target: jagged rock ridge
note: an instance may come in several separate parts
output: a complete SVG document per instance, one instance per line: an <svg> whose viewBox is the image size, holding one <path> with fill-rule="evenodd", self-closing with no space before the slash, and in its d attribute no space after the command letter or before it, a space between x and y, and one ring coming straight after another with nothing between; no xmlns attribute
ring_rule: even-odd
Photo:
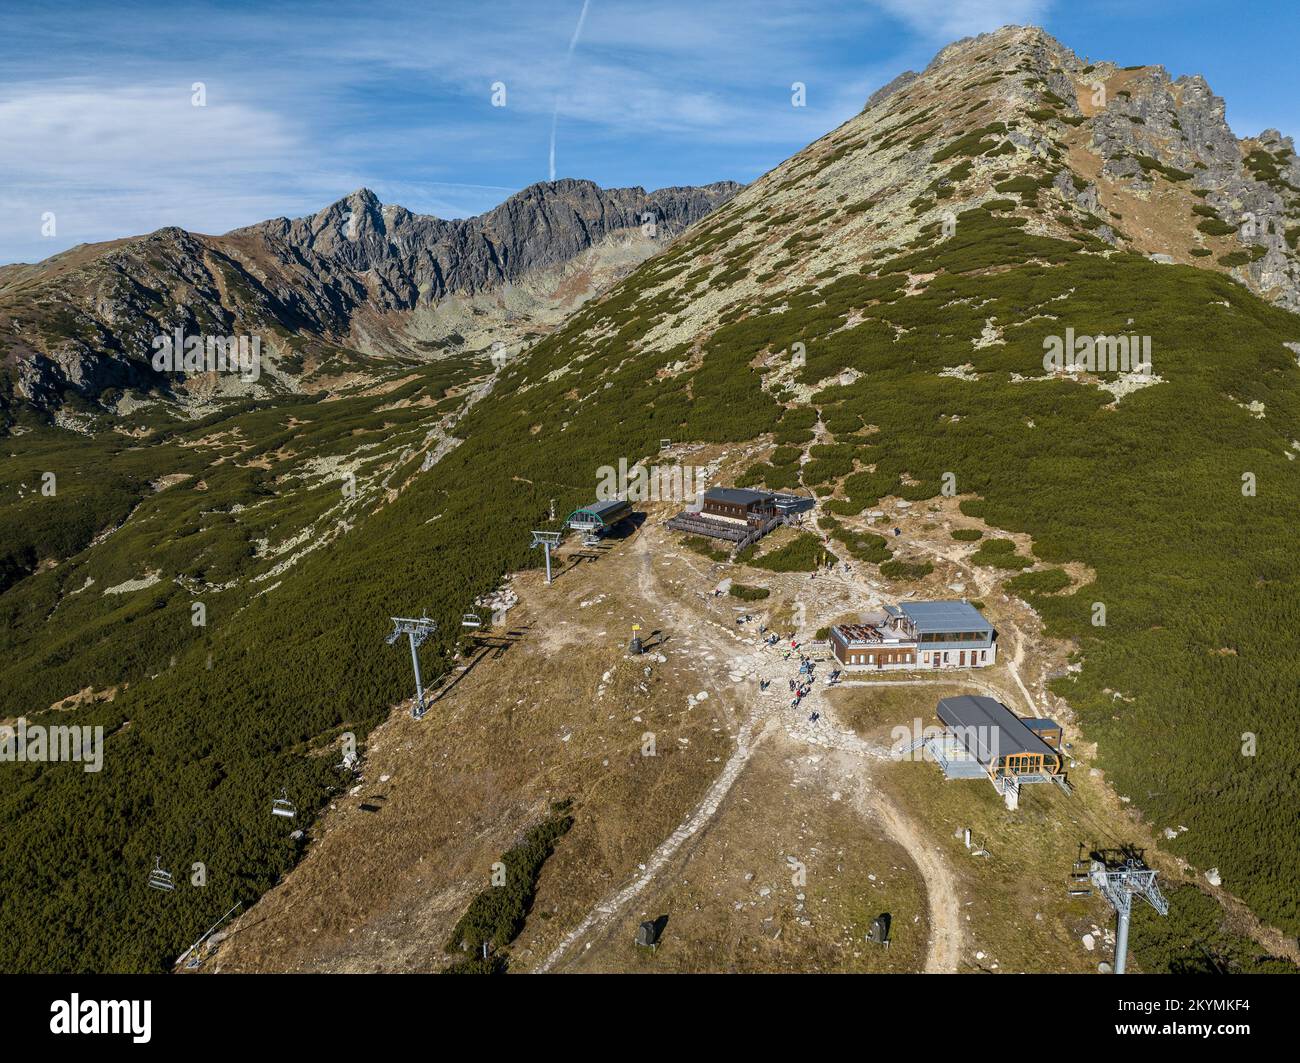
<svg viewBox="0 0 1300 1063"><path fill-rule="evenodd" d="M307 218L271 220L213 238L170 227L139 238L75 248L39 264L8 266L0 274L0 362L8 371L1 401L56 408L67 399L116 401L127 389L206 397L213 389L250 391L233 376L196 392L185 390L196 383L158 377L149 364L153 339L178 327L193 335L261 334L267 372L257 389L300 390L303 374L345 354L418 356L464 343L461 331L431 323L444 302L480 299L473 311L517 338L520 325L553 323L580 300L598 291L739 190L731 181L689 188L603 190L590 181L563 180L530 186L485 215L452 221L414 214L362 189ZM498 299L515 284L530 288L531 298Z"/></svg>

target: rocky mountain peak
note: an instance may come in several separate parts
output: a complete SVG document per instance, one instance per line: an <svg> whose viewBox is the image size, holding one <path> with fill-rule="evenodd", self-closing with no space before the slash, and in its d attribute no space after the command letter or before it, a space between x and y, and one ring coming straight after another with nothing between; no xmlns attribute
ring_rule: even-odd
<svg viewBox="0 0 1300 1063"><path fill-rule="evenodd" d="M1053 183L1081 224L1115 246L1177 262L1224 270L1262 295L1292 310L1300 309L1300 266L1295 247L1300 230L1300 165L1292 139L1273 129L1254 137L1237 138L1227 123L1225 104L1199 73L1174 77L1160 65L1126 66L1080 56L1038 27L1009 26L944 47L922 73L902 74L870 96L861 119L871 125L895 118L912 129L907 152L890 159L919 176L943 143L982 128L992 140L1005 135L1005 145L952 155L969 163L939 180L933 210L990 197L1017 172ZM1063 231L1052 201L1038 197L1030 224L1055 235ZM1044 160L1055 173L1040 174Z"/></svg>
<svg viewBox="0 0 1300 1063"><path fill-rule="evenodd" d="M320 349L319 362L341 349L407 357L465 342L464 332L482 332L481 322L527 322L532 311L545 304L547 315L611 282L734 194L740 186L725 182L701 188L603 189L591 181L565 179L528 186L482 216L445 220L384 203L365 186L306 217L274 219L209 238L171 226L143 237L69 251L42 264L8 269L0 278L0 351L8 350L16 395L39 407L57 406L69 391L91 401L105 391L172 389L176 380L159 378L149 367L152 338L180 327L194 332L245 333L277 337L263 349L274 364L287 349L291 376L268 372L257 388L300 386L292 374L312 365L296 352ZM515 285L541 286L532 308L479 307L473 323L439 324L424 320L447 301L481 299ZM566 270L584 261L580 276L556 289ZM618 240L622 249L603 255L600 249Z"/></svg>

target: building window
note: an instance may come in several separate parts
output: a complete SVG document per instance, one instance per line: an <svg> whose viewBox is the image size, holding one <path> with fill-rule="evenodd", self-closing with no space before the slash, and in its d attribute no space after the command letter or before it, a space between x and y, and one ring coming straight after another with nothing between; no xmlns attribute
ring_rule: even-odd
<svg viewBox="0 0 1300 1063"><path fill-rule="evenodd" d="M922 656L923 663L929 664L931 656L929 652L925 652Z"/></svg>

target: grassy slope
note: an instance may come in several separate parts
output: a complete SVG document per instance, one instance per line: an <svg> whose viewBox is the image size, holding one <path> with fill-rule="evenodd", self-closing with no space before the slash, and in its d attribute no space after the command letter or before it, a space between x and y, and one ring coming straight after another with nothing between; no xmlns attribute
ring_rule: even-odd
<svg viewBox="0 0 1300 1063"><path fill-rule="evenodd" d="M1032 535L1042 560L1087 562L1098 581L1077 594L1038 601L1052 633L1078 639L1085 667L1057 685L1078 712L1116 786L1157 822L1189 826L1172 847L1203 867L1213 864L1265 920L1295 930L1300 847L1280 810L1295 800L1297 663L1280 634L1296 630L1296 560L1287 546L1300 488L1285 451L1300 434L1296 365L1282 344L1300 337L1300 322L1219 275L1108 252L1083 231L1071 242L1028 234L1005 210L961 213L956 236L940 243L932 232L875 260L864 274L845 268L802 284L769 270L770 291L715 312L698 344L646 341L647 334L743 279L763 232L791 228L790 261L863 207L850 200L816 218L776 219L760 188L725 207L505 372L495 394L456 430L467 441L349 534L303 559L276 591L213 617L201 633L188 628L188 597L142 595L82 621L88 638L57 648L59 682L43 680L55 642L33 621L50 577L82 583L75 568L26 579L0 600L32 641L13 645L22 665L5 677L6 704L32 711L80 686L137 680L115 698L74 716L114 728L104 774L10 766L0 778L0 811L24 827L0 838L6 969L141 969L163 965L234 898L251 899L294 860L294 848L266 805L286 785L302 807L317 807L337 782L327 757L304 756L348 726L361 733L410 687L405 655L382 646L388 615L428 604L446 632L424 650L430 675L453 646L456 614L507 570L537 563L527 539L554 497L561 513L589 499L599 466L658 453L658 439L739 441L770 433L787 446L806 444L819 417L829 432L810 477L849 516L887 493L920 500L937 494L946 471L992 524ZM1072 325L1084 334L1121 331L1152 335L1158 383L1111 405L1111 395L1075 381L1012 381L1041 373L1042 338ZM808 351L796 382L807 388L850 368L862 374L854 383L772 396L753 360L801 340ZM143 888L144 873L160 851L171 866L207 861L210 886L160 899ZM133 577L147 548L170 574L186 561L169 553L177 511L132 553ZM1005 324L1004 345L972 347L990 316ZM940 369L970 362L979 380L938 377ZM285 490L284 505L311 507L311 490ZM1259 735L1258 756L1240 756L1242 732ZM996 131L970 149L1003 154ZM807 481L788 459L778 467L791 485ZM1106 603L1108 626L1090 625L1094 601ZM1241 495L1244 471L1258 476L1258 496ZM863 144L831 138L839 159ZM787 183L817 176L805 159ZM905 296L910 275L938 273ZM174 654L176 665L141 680ZM1241 405L1264 402L1263 420ZM858 551L884 553L869 539Z"/></svg>
<svg viewBox="0 0 1300 1063"><path fill-rule="evenodd" d="M656 452L659 437L741 440L778 428L783 412L747 366L754 352L801 335L809 345L809 381L845 364L870 371L858 384L819 392L814 403L827 415L849 411L882 430L862 443L879 471L851 495L865 506L885 488L880 470L907 470L920 486L902 490L912 498L936 495L943 471L952 471L994 524L1031 533L1044 560L1085 559L1099 574L1095 588L1040 603L1054 632L1080 638L1087 664L1060 688L1080 713L1118 787L1157 820L1191 827L1177 844L1191 859L1216 864L1265 919L1293 927L1297 848L1273 812L1293 781L1294 740L1286 725L1297 666L1273 636L1295 626L1287 532L1300 492L1283 448L1300 433L1295 370L1281 344L1296 332L1296 321L1217 275L1118 257L1106 263L1069 245L1031 245L1015 226L973 216L969 227L996 226L993 240L935 245L930 266L949 267L919 295L879 303L880 282L849 276L801 293L783 313L739 320L714 332L695 373L658 377L684 350L628 352L658 316L680 308L652 290L683 263L720 244L726 215L649 265L507 373L496 396L460 427L467 441L349 536L304 558L277 589L175 648L177 665L78 716L79 722L132 723L109 740L108 770L95 777L64 767L12 769L5 774L4 812L25 830L6 834L0 854L8 881L6 968L150 968L174 955L207 916L271 883L294 855L265 805L286 784L304 808L324 801L332 781L329 759L302 756L348 725L362 731L408 689L405 662L380 642L389 613L429 602L447 631L471 595L487 590L504 570L531 563L526 534L556 496L562 510L585 499L600 464ZM1108 394L1068 382L1010 383L1008 374L1039 361L1045 320L1008 331L1007 346L970 350L987 314L1020 319L1050 299L1056 314L1100 331L1125 324L1156 337L1156 366L1166 380L1107 409ZM173 863L206 860L211 884L159 902L143 888L143 872L158 851ZM968 271L991 245L1012 264L1036 253L1056 260L984 277ZM938 368L975 359L978 383L934 376ZM123 678L105 661L82 680L101 688ZM908 322L906 338L881 342L880 321ZM1260 734L1259 756L1240 757L1238 735ZM1259 497L1241 497L1240 471L1258 474ZM1109 626L1090 627L1091 602L1107 602ZM998 302L975 309L952 300L971 291ZM1265 401L1268 419L1253 419L1237 402ZM184 602L172 604L171 626L186 629ZM39 706L37 679L28 675L26 705ZM853 309L866 319L836 333ZM425 652L446 653L450 635Z"/></svg>

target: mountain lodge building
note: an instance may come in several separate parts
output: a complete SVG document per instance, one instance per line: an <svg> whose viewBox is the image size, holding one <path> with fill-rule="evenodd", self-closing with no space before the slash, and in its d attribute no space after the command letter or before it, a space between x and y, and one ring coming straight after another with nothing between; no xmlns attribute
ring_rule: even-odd
<svg viewBox="0 0 1300 1063"><path fill-rule="evenodd" d="M932 669L984 667L993 664L996 658L996 632L977 610L966 601L909 602L887 607L881 622L837 625L830 628L831 651L845 671Z"/></svg>

